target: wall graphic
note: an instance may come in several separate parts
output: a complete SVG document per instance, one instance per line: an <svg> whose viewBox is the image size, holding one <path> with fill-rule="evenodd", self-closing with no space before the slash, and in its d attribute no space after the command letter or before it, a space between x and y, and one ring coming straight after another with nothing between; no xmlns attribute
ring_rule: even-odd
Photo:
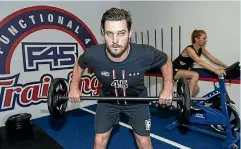
<svg viewBox="0 0 241 149"><path fill-rule="evenodd" d="M25 107L46 102L46 100L40 100L37 98L47 96L48 88L52 79L58 77L65 78L67 82L71 81L71 75L74 64L79 55L90 46L98 44L94 35L85 23L81 19L67 11L60 8L49 6L32 6L14 12L5 18L0 23L0 111L12 110L15 108L16 104L21 107ZM80 86L82 83L83 92L87 94L97 95L100 86L97 80L93 74L88 73L83 76Z"/></svg>

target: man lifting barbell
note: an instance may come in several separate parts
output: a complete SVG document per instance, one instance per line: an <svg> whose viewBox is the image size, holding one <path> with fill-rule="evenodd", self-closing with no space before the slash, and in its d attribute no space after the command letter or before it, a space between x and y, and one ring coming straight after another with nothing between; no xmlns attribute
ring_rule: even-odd
<svg viewBox="0 0 241 149"><path fill-rule="evenodd" d="M106 43L90 47L80 56L74 67L72 79L68 96L70 102L75 102L73 103L81 102L79 84L82 74L86 68L90 68L94 73L102 85L100 95L101 96L144 97L148 96L146 87L144 85L144 75L146 71L152 68L160 67L163 76L164 82L163 90L160 91L159 96L159 102L165 104L170 104L172 101L173 86L172 65L170 58L164 53L148 45L129 43L129 40L132 35L132 28L131 30L132 20L130 14L125 9L111 8L103 14L101 22L101 30ZM99 100L97 106L95 122L95 138L94 149L102 149L106 148L113 126L119 122L119 117L121 112L127 115L130 123L134 131L136 141L139 148L152 149L152 146L150 136L151 118L148 103L147 101L135 101L127 100L129 101L117 100Z"/></svg>

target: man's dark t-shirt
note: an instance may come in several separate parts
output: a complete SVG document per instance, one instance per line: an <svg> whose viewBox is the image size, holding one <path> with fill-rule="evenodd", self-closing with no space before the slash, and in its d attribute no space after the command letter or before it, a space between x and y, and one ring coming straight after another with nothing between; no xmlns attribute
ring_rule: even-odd
<svg viewBox="0 0 241 149"><path fill-rule="evenodd" d="M102 96L115 96L138 97L147 97L147 90L144 84L144 76L145 72L153 68L159 67L160 69L166 63L167 59L167 55L161 51L149 45L141 44L130 43L130 52L127 58L122 62L113 62L107 57L105 44L95 45L89 48L79 57L78 62L79 66L83 69L88 68L95 74L98 80L102 84L101 91Z"/></svg>

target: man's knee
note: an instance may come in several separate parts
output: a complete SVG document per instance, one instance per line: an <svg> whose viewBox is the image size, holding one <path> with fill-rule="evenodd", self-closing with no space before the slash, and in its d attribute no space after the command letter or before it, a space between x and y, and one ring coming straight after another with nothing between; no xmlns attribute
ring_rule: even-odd
<svg viewBox="0 0 241 149"><path fill-rule="evenodd" d="M136 140L137 138L136 142L137 140L137 144L139 144L139 149L152 149L151 141L150 136L142 136L136 135Z"/></svg>
<svg viewBox="0 0 241 149"><path fill-rule="evenodd" d="M111 131L111 130L106 133L100 134L96 134L95 137L94 149L105 149L107 145L108 141Z"/></svg>
<svg viewBox="0 0 241 149"><path fill-rule="evenodd" d="M107 142L108 138L104 136L98 136L98 134L95 138L94 149L106 149L106 147L108 140Z"/></svg>
<svg viewBox="0 0 241 149"><path fill-rule="evenodd" d="M139 142L142 148L143 146L143 149L148 148L150 145L150 138L148 137L142 137L144 138L140 139L140 142Z"/></svg>

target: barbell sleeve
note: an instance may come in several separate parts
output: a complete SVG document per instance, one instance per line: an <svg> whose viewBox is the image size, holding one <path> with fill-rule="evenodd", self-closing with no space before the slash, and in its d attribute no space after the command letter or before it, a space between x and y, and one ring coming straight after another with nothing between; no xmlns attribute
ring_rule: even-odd
<svg viewBox="0 0 241 149"><path fill-rule="evenodd" d="M112 100L127 101L131 101L129 100L135 101L133 100L140 101L158 101L159 99L159 97L111 97L105 96L107 97L103 96L105 97L97 96L81 96L81 100ZM191 98L192 101L205 101L206 99L207 98L199 97L194 97L196 98ZM59 100L69 101L69 97L65 96L59 96ZM183 100L181 97L173 97L172 101L176 101Z"/></svg>

